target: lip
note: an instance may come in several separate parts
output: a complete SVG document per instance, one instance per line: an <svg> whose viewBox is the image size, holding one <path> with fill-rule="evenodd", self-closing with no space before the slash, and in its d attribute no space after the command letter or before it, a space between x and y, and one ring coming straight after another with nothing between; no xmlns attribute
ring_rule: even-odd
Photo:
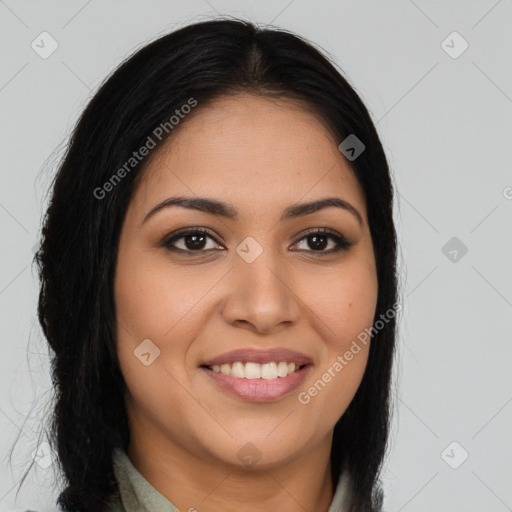
<svg viewBox="0 0 512 512"><path fill-rule="evenodd" d="M227 364L232 364L236 362L253 362L263 364L273 362L282 362L295 363L299 365L308 365L312 364L312 359L303 353L281 347L263 350L251 349L239 349L222 354L201 363L200 366L209 366Z"/></svg>
<svg viewBox="0 0 512 512"><path fill-rule="evenodd" d="M301 384L313 366L313 362L311 358L303 353L282 347L267 349L238 349L218 355L201 363L200 368L217 386L244 400L255 402L269 402L278 400L289 394ZM238 362L253 362L261 364L273 362L283 362L294 363L303 367L285 377L278 377L274 379L251 379L231 377L211 370L207 366L231 364Z"/></svg>
<svg viewBox="0 0 512 512"><path fill-rule="evenodd" d="M271 402L279 400L294 391L302 383L313 366L312 364L306 364L304 367L285 377L279 377L267 380L261 378L255 379L237 378L215 372L203 366L199 367L217 386L244 400L254 402Z"/></svg>

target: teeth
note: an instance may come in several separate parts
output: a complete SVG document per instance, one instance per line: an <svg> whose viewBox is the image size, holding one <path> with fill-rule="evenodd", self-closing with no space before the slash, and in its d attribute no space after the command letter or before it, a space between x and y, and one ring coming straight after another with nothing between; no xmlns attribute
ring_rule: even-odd
<svg viewBox="0 0 512 512"><path fill-rule="evenodd" d="M263 364L261 366L261 377L268 380L272 379L276 379L278 375L277 372L277 365L274 361L269 363Z"/></svg>
<svg viewBox="0 0 512 512"><path fill-rule="evenodd" d="M281 362L273 362L262 364L251 362L244 363L240 362L236 362L232 364L215 365L208 367L215 372L237 378L256 379L261 378L267 380L275 379L279 377L283 378L299 369L301 367L295 363Z"/></svg>
<svg viewBox="0 0 512 512"><path fill-rule="evenodd" d="M277 373L278 377L286 377L288 373L288 364L285 362L279 362L277 366Z"/></svg>
<svg viewBox="0 0 512 512"><path fill-rule="evenodd" d="M245 377L245 373L244 364L240 362L237 362L232 365L230 375L233 377L239 378L243 378Z"/></svg>
<svg viewBox="0 0 512 512"><path fill-rule="evenodd" d="M249 362L245 364L244 374L245 372L245 378L249 379L253 379L260 378L261 376L261 364Z"/></svg>

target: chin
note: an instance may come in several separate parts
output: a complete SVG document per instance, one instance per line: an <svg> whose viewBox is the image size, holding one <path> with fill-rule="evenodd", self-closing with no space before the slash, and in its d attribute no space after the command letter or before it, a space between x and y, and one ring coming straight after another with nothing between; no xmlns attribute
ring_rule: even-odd
<svg viewBox="0 0 512 512"><path fill-rule="evenodd" d="M275 436L273 440L269 438L267 433L261 433L257 435L249 436L246 431L245 435L234 438L229 443L225 444L216 443L214 446L210 446L208 450L212 457L238 469L259 470L268 470L273 469L289 462L299 456L304 447L296 442L290 442L293 438L291 434L281 433ZM283 439L287 439L289 441L283 444ZM298 439L302 439L299 435Z"/></svg>

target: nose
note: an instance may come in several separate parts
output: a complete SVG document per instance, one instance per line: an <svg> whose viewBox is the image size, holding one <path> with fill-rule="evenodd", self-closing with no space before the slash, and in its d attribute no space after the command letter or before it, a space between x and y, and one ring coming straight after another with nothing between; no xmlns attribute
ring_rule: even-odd
<svg viewBox="0 0 512 512"><path fill-rule="evenodd" d="M229 274L230 283L228 289L228 296L224 303L222 314L225 321L234 326L245 328L258 333L270 333L277 332L296 322L300 316L300 302L293 288L293 278L289 270L285 271L284 266L271 256L269 251L264 253L251 263L239 259Z"/></svg>

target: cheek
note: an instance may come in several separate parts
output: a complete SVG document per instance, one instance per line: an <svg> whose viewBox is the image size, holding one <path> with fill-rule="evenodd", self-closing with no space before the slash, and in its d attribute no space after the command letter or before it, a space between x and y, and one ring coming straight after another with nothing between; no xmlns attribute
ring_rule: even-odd
<svg viewBox="0 0 512 512"><path fill-rule="evenodd" d="M118 261L115 287L117 321L138 339L154 338L164 343L169 338L182 339L175 334L185 331L190 333L198 327L197 316L206 293L222 276L218 271L203 271L199 266L191 265L187 268L174 269L164 254L151 257L141 252L140 254L127 255Z"/></svg>
<svg viewBox="0 0 512 512"><path fill-rule="evenodd" d="M322 417L326 425L333 425L344 412L352 400L363 377L367 362L371 338L365 333L365 329L370 329L373 323L377 301L378 285L375 268L371 260L355 259L332 273L315 279L315 287L309 287L307 302L313 313L312 317L316 323L316 331L321 332L324 343L321 363L313 379L297 398L299 403L309 411L309 418Z"/></svg>
<svg viewBox="0 0 512 512"><path fill-rule="evenodd" d="M117 321L117 348L120 366L128 391L128 405L132 414L137 415L143 424L147 419L163 428L179 429L180 421L173 415L169 416L162 411L177 410L177 404L184 403L190 398L181 385L187 381L185 360L190 340L196 336L196 331L201 328L197 321L197 304L205 293L204 288L208 283L199 284L200 278L169 272L169 262L159 257L150 258L148 254L126 251L118 261L115 283L115 297Z"/></svg>
<svg viewBox="0 0 512 512"><path fill-rule="evenodd" d="M153 397L172 396L175 401L183 400L185 404L190 397L185 394L181 396L181 388L176 381L184 385L189 382L191 366L190 348L205 329L205 323L208 318L208 290L212 290L225 273L225 269L207 269L198 265L183 266L178 270L172 266L165 254L149 255L143 251L124 252L118 263L115 284L115 296L117 320L117 348L121 369L131 393L137 403L144 404L149 414ZM136 357L149 351L151 355L144 357L152 361L147 367L144 363L149 361ZM143 352L141 346L148 346Z"/></svg>
<svg viewBox="0 0 512 512"><path fill-rule="evenodd" d="M307 288L308 304L322 326L322 332L326 333L325 339L329 341L329 349L343 350L367 328L371 327L373 322L377 303L378 285L374 267L355 262L354 264L348 265L330 274L325 274L320 278L315 276L315 286Z"/></svg>

